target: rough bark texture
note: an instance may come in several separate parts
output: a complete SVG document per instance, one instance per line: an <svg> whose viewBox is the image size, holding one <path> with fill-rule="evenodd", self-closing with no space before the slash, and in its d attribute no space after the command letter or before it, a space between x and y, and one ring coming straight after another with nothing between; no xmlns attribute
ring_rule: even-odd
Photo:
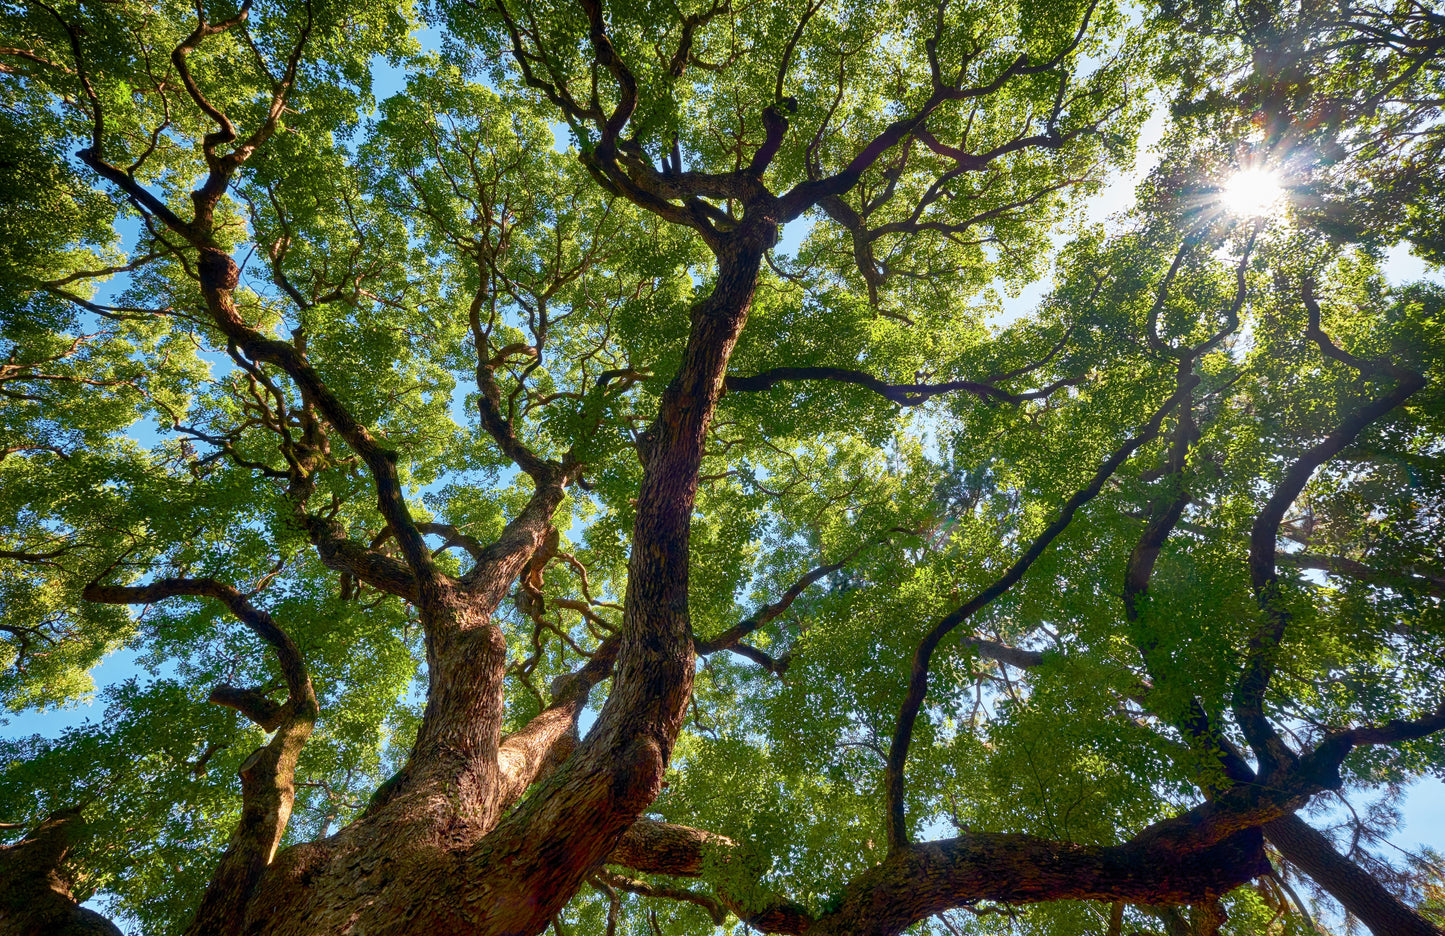
<svg viewBox="0 0 1445 936"><path fill-rule="evenodd" d="M0 846L0 910L0 932L10 936L121 936L119 929L99 914L77 904L72 894L72 882L65 872L64 862L83 823L79 808L52 814L22 840L12 846Z"/></svg>
<svg viewBox="0 0 1445 936"><path fill-rule="evenodd" d="M1308 875L1377 936L1439 936L1442 932L1384 888L1377 879L1337 852L1327 837L1291 813L1262 827L1268 839L1289 862Z"/></svg>
<svg viewBox="0 0 1445 936"><path fill-rule="evenodd" d="M887 860L857 878L844 893L841 909L818 920L806 933L860 936L892 936L916 921L971 900L989 899L1017 903L1064 899L1162 903L1195 903L1210 900L1269 870L1258 830L1239 834L1206 849L1181 854L1155 844L1135 844L1105 848L1051 842L1022 835L980 835L914 845L895 851Z"/></svg>

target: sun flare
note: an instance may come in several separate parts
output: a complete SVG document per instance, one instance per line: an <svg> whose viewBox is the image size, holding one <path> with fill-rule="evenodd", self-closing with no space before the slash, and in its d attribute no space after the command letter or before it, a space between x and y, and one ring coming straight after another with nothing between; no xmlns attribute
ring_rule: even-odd
<svg viewBox="0 0 1445 936"><path fill-rule="evenodd" d="M1286 194L1278 172L1263 169L1246 169L1237 173L1224 184L1220 197L1222 206L1230 213L1244 217L1262 217L1278 213L1282 210Z"/></svg>

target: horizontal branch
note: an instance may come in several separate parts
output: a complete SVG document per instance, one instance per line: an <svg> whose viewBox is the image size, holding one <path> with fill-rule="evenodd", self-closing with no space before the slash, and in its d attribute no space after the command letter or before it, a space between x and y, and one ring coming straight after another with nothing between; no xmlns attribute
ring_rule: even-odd
<svg viewBox="0 0 1445 936"><path fill-rule="evenodd" d="M750 904L731 899L723 887L718 902L762 932L817 935L830 934L892 936L930 915L983 900L1020 904L1060 900L1095 900L1174 905L1209 901L1270 870L1257 828L1238 831L1217 841L1180 842L1172 827L1192 824L1187 816L1158 825L1128 844L1109 847L1073 844L1020 834L978 833L953 839L905 846L846 885L838 908L815 919L801 907L777 897L764 897ZM710 866L726 878L728 863L743 860L743 847L727 837L685 826L643 819L626 833L607 863L650 874L697 878Z"/></svg>
<svg viewBox="0 0 1445 936"><path fill-rule="evenodd" d="M1258 831L1242 833L1185 857L1155 845L1133 843L1110 847L1079 845L1016 834L980 833L942 841L910 845L893 852L885 860L857 877L843 892L841 906L805 930L774 930L778 932L859 936L893 936L918 921L945 910L988 900L1014 904L1075 900L1176 905L1209 901L1270 870Z"/></svg>
<svg viewBox="0 0 1445 936"><path fill-rule="evenodd" d="M709 867L721 870L731 864L733 875L742 870L745 859L742 848L731 839L714 833L681 825L641 818L627 831L606 862L644 873L697 878ZM766 932L801 933L812 923L812 917L801 906L771 894L753 894L746 900L738 899L723 886L717 893L717 902L753 928ZM756 875L744 873L745 878L755 879Z"/></svg>
<svg viewBox="0 0 1445 936"><path fill-rule="evenodd" d="M726 919L727 912L716 898L681 887L652 883L604 871L597 872L596 879L608 886L644 897L668 899L691 903L702 908L709 916L715 925L722 925Z"/></svg>
<svg viewBox="0 0 1445 936"><path fill-rule="evenodd" d="M1398 590L1404 588L1423 594L1438 597L1445 597L1445 575L1423 575L1377 567L1343 556L1327 556L1293 553L1278 554L1276 563L1297 568L1324 571L1337 576Z"/></svg>
<svg viewBox="0 0 1445 936"><path fill-rule="evenodd" d="M1045 655L1039 651L1026 650L976 636L970 636L960 639L960 645L975 649L981 657L1021 669L1028 669L1041 665Z"/></svg>
<svg viewBox="0 0 1445 936"><path fill-rule="evenodd" d="M890 384L865 372L837 367L814 366L810 367L778 367L747 377L728 376L724 384L729 392L755 392L767 390L782 382L808 380L823 380L853 384L872 391L901 406L917 406L938 395L962 390L973 393L979 397L1014 404L1047 397L1061 388L1078 383L1079 378L1061 379L1037 390L1016 394L1002 389L987 381L958 380L934 384Z"/></svg>

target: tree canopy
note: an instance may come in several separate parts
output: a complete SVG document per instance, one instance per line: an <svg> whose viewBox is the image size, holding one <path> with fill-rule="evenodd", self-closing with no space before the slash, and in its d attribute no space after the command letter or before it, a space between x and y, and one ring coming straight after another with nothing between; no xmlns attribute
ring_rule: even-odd
<svg viewBox="0 0 1445 936"><path fill-rule="evenodd" d="M138 932L214 934L991 933L1290 934L1325 930L1437 936L1445 919L1445 858L1383 850L1402 789L1445 770L1445 288L1386 281L1384 254L1402 243L1432 263L1445 257L1445 16L1424 0L1257 2L714 0L437 0L420 6L310 0L3 0L0 24L0 689L10 713L64 706L96 691L90 671L124 649L146 675L103 687L103 717L73 730L0 742L0 933L114 933L115 921ZM1132 208L1098 224L1090 200L1132 171L1150 115L1164 127ZM400 91L378 94L379 69L405 75Z"/></svg>

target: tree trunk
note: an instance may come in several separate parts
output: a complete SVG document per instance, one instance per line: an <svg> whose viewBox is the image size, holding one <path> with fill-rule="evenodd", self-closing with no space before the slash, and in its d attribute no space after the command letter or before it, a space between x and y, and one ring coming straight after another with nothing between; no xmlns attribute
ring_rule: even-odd
<svg viewBox="0 0 1445 936"><path fill-rule="evenodd" d="M705 436L721 390L728 357L745 321L761 261L761 246L725 254L714 290L694 307L688 346L645 443L645 471L638 499L628 588L611 692L591 733L575 750L575 721L591 682L562 687L562 697L514 737L500 738L506 644L491 614L545 534L545 524L532 524L519 549L508 549L496 568L479 569L461 583L423 583L418 603L427 636L429 687L426 713L409 761L356 822L326 840L287 848L268 869L248 906L245 933L270 936L358 933L532 934L540 931L602 863L656 796L690 697L694 655L688 608L689 530ZM535 512L545 519L561 500L559 495ZM533 792L507 813L531 783Z"/></svg>

